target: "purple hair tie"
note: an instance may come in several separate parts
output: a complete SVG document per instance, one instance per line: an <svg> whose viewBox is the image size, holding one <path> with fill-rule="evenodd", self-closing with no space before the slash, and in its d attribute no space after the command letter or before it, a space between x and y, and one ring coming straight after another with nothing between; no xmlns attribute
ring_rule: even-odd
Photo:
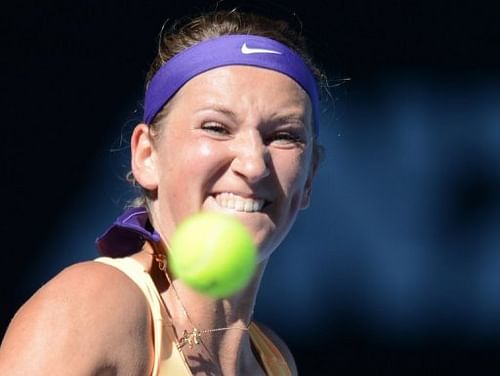
<svg viewBox="0 0 500 376"><path fill-rule="evenodd" d="M146 240L156 243L159 243L161 239L159 234L153 229L149 223L149 219L147 211L142 208L134 208L126 210L122 215L118 217L115 221L101 236L96 239L96 245L102 255L112 257L122 257L127 256L139 251Z"/></svg>
<svg viewBox="0 0 500 376"><path fill-rule="evenodd" d="M319 108L319 92L315 78L310 69L299 55L282 43L266 37L251 35L225 35L212 39L208 39L186 49L175 55L163 65L155 74L146 90L144 108L144 123L150 124L155 116L180 88L192 78L202 73L215 68L231 65L239 65L259 67L276 71L287 75L299 84L306 92L310 98L312 105L314 134L318 136Z"/></svg>

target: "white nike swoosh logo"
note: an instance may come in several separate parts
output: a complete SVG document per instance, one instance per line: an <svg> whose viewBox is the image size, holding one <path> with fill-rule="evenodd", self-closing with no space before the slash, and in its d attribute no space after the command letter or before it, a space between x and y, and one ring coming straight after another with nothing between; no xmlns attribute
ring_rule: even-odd
<svg viewBox="0 0 500 376"><path fill-rule="evenodd" d="M273 50L257 48L251 48L246 45L246 41L242 46L241 49L241 53L244 54L253 54L257 53L272 54L282 54L281 52Z"/></svg>

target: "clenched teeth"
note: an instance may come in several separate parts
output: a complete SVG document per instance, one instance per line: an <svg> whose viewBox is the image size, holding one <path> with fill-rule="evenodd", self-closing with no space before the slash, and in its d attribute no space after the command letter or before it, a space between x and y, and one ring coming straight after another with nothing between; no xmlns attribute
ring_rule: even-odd
<svg viewBox="0 0 500 376"><path fill-rule="evenodd" d="M257 212L261 210L264 205L264 200L260 199L246 198L228 192L216 194L215 199L218 205L223 208L226 209L245 212Z"/></svg>

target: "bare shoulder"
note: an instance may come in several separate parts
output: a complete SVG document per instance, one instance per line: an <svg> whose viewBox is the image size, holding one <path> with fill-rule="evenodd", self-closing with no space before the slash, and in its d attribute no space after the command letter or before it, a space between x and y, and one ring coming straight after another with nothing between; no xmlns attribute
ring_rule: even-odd
<svg viewBox="0 0 500 376"><path fill-rule="evenodd" d="M127 353L139 363L142 358L147 364L149 360L148 353L151 329L149 310L145 297L133 281L120 271L110 266L95 262L84 262L67 268L43 286L21 307L12 320L3 340L0 350L0 375L3 370L9 369L9 374L68 374L70 368L72 374L92 374L106 370L117 370L123 366L123 354Z"/></svg>
<svg viewBox="0 0 500 376"><path fill-rule="evenodd" d="M287 345L275 332L265 325L260 322L256 322L258 326L262 331L273 343L284 357L293 375L298 375L298 371L296 365L295 360L292 353Z"/></svg>

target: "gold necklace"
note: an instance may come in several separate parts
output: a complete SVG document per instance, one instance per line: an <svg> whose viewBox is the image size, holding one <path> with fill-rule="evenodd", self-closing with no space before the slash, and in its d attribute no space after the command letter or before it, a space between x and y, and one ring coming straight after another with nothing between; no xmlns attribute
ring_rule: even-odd
<svg viewBox="0 0 500 376"><path fill-rule="evenodd" d="M199 330L193 323L173 283L167 271L167 265L166 256L164 252L159 251L153 247L153 255L158 265L159 269L163 272L177 299L181 307L183 314L190 324L193 329L190 331L184 330L183 335L177 339L177 347L181 352L183 347L187 345L191 349L195 345L199 345L202 343L201 338L201 334L208 334L221 331L237 329L237 330L248 331L249 324L245 326L229 327L225 327Z"/></svg>

